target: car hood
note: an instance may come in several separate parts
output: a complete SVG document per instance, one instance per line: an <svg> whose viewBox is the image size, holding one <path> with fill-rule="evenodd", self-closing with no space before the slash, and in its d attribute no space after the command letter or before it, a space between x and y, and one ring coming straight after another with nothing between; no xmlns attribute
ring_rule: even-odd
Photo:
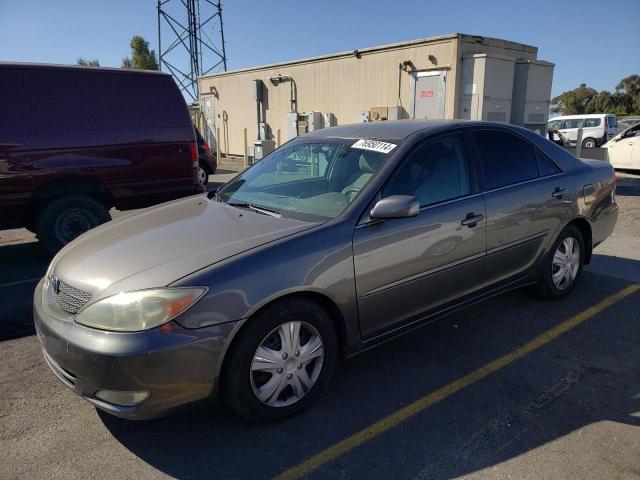
<svg viewBox="0 0 640 480"><path fill-rule="evenodd" d="M94 300L125 291L165 286L195 271L238 254L295 233L311 228L318 224L291 219L274 217L235 207L211 200L202 195L171 202L130 214L103 225L84 234L69 244L56 255L49 270L64 282L74 287L91 293Z"/></svg>

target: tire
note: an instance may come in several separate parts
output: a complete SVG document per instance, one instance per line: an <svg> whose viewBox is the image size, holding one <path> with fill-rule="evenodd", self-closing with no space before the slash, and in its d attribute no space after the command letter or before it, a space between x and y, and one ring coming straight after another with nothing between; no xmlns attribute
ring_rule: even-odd
<svg viewBox="0 0 640 480"><path fill-rule="evenodd" d="M251 318L239 333L224 362L222 377L222 398L239 415L253 422L262 422L283 419L298 413L308 407L327 385L337 357L337 341L331 320L325 311L315 303L299 298L292 298L275 303ZM299 341L294 349L288 349L279 329L283 324L290 333L288 326L299 324ZM312 358L301 368L301 359L318 353L318 339L321 343L321 357ZM263 348L263 357L266 361L254 361L259 347ZM290 351L294 356L286 355ZM274 392L271 397L268 392Z"/></svg>
<svg viewBox="0 0 640 480"><path fill-rule="evenodd" d="M208 180L209 174L208 174L206 169L200 164L199 163L197 173L198 181L201 186L206 186L208 182Z"/></svg>
<svg viewBox="0 0 640 480"><path fill-rule="evenodd" d="M41 244L49 254L54 254L73 239L86 231L110 220L109 212L103 204L89 197L80 195L69 195L52 200L39 212L35 226L37 236Z"/></svg>
<svg viewBox="0 0 640 480"><path fill-rule="evenodd" d="M597 144L594 138L588 138L583 140L582 145L583 148L596 148Z"/></svg>
<svg viewBox="0 0 640 480"><path fill-rule="evenodd" d="M535 293L540 297L546 299L560 299L566 297L572 292L579 280L582 272L585 253L585 248L584 241L580 232L576 227L569 225L562 230L549 252L544 259L539 279L537 284L534 288ZM564 257L568 248L567 239L573 239L573 259L567 263L564 263L565 267L566 275L560 275L561 265L568 260Z"/></svg>

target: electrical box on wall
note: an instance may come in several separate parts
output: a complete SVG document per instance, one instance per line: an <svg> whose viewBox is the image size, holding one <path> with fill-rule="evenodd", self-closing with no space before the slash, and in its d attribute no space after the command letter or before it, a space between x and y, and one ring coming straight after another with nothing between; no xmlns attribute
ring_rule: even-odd
<svg viewBox="0 0 640 480"><path fill-rule="evenodd" d="M324 113L324 124L325 128L332 127L337 125L337 120L334 114L329 112L330 113Z"/></svg>
<svg viewBox="0 0 640 480"><path fill-rule="evenodd" d="M270 153L275 150L275 141L271 140L259 140L254 142L253 147L254 145L254 161L260 160Z"/></svg>
<svg viewBox="0 0 640 480"><path fill-rule="evenodd" d="M404 108L405 107L399 106L395 106L397 107L388 107L388 120L398 120L405 119L409 118L408 114Z"/></svg>
<svg viewBox="0 0 640 480"><path fill-rule="evenodd" d="M496 55L476 54L462 59L461 91L459 98L458 118L474 120L485 120L501 122L510 122L513 88L515 59Z"/></svg>
<svg viewBox="0 0 640 480"><path fill-rule="evenodd" d="M388 119L388 107L374 107L370 109L369 115L371 120L374 121L383 121Z"/></svg>
<svg viewBox="0 0 640 480"><path fill-rule="evenodd" d="M511 114L511 123L519 125L544 135L549 114L549 108L554 64L543 61L518 61L515 65L513 96L513 104Z"/></svg>
<svg viewBox="0 0 640 480"><path fill-rule="evenodd" d="M324 127L324 118L321 112L316 112L315 111L306 113L306 117L308 126L308 131L313 131L321 129Z"/></svg>
<svg viewBox="0 0 640 480"><path fill-rule="evenodd" d="M363 111L358 113L357 120L358 123L365 123L370 121L370 118L369 111Z"/></svg>

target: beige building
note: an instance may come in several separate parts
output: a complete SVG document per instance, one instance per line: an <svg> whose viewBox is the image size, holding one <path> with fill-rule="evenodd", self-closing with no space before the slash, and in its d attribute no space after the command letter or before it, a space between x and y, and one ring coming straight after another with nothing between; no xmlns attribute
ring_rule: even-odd
<svg viewBox="0 0 640 480"><path fill-rule="evenodd" d="M441 36L238 70L204 76L199 79L200 106L207 128L206 136L218 134L221 151L241 156L244 151L244 128L248 138L248 154L253 156L253 142L257 139L283 143L298 133L330 125L400 118L453 118L484 119L517 123L533 129L544 129L548 116L553 64L537 60L537 47L498 39L462 34L450 34Z"/></svg>

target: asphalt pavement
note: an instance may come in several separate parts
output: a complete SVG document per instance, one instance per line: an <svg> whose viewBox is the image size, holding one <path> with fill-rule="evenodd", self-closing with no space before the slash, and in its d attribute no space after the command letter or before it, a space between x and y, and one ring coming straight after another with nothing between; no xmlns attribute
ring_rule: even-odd
<svg viewBox="0 0 640 480"><path fill-rule="evenodd" d="M640 478L640 293L634 285L640 283L640 176L622 174L617 185L621 216L613 236L594 251L594 263L586 268L580 284L568 299L552 302L539 301L519 289L450 316L340 364L326 392L310 410L283 422L265 425L248 424L222 405L146 422L127 422L99 412L66 389L46 367L32 324L31 297L36 280L44 273L49 259L26 229L0 232L0 478L116 478L301 478L333 479L388 478L442 479L456 477L483 478ZM232 177L211 176L212 184Z"/></svg>

